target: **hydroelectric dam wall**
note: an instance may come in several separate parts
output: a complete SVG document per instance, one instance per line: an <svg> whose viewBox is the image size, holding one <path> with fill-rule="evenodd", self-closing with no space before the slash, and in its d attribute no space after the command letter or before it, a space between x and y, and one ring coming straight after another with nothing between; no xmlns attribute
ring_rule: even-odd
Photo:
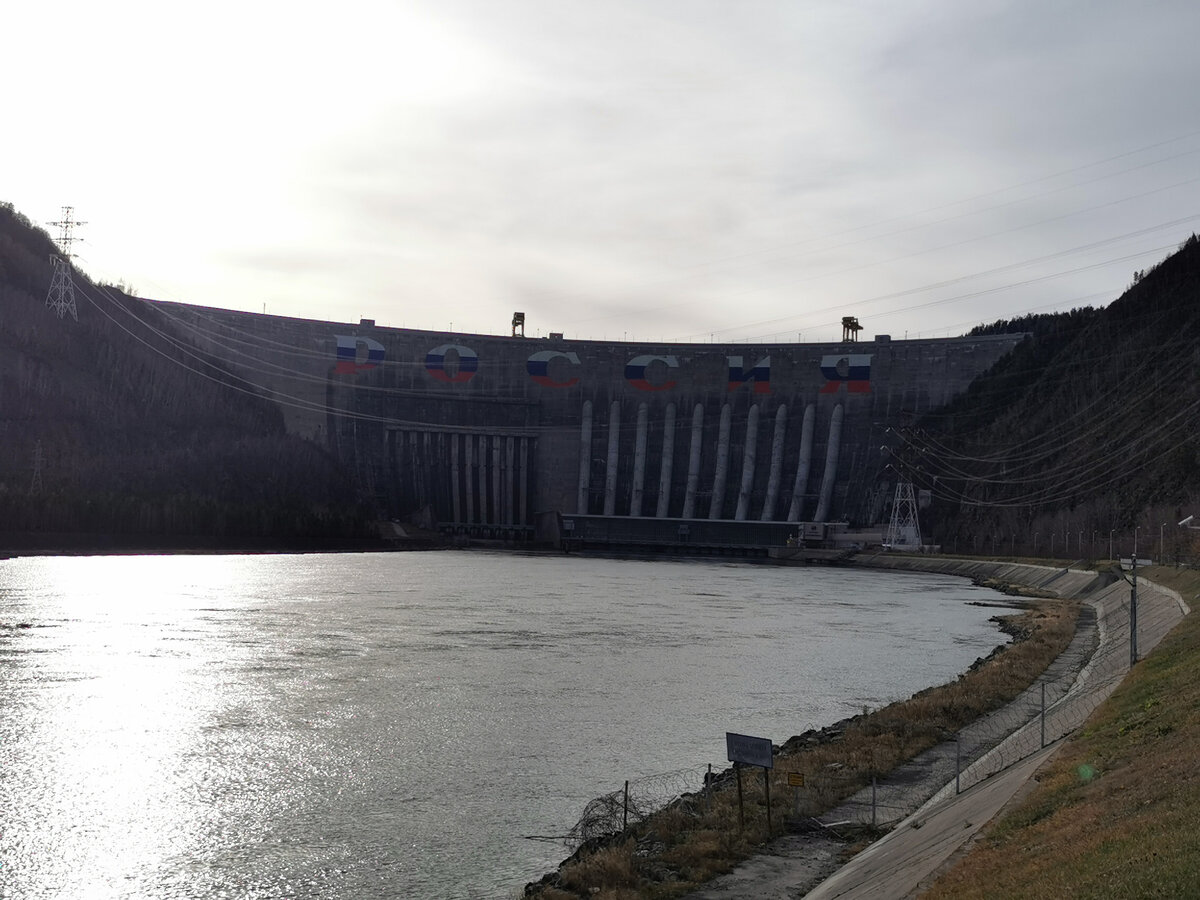
<svg viewBox="0 0 1200 900"><path fill-rule="evenodd" d="M888 430L949 401L1021 339L1023 335L893 341L882 334L871 341L779 344L657 344L439 332L325 322L156 302L158 308L192 341L282 407L289 430L322 444L356 472L360 487L378 499L389 515L457 533L516 539L529 537L539 513L768 522L843 522L865 526L887 518L895 482L884 447L898 442Z"/></svg>

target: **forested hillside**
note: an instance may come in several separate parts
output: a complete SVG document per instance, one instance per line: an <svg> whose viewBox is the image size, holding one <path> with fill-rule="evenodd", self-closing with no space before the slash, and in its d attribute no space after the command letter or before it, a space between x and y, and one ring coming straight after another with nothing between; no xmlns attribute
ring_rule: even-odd
<svg viewBox="0 0 1200 900"><path fill-rule="evenodd" d="M1149 271L1135 273L1133 285L1108 307L1032 317L983 327L979 332L1029 331L1032 335L953 403L906 432L896 467L935 497L928 519L934 538L948 549L1051 555L1061 558L1108 557L1111 539L1113 553L1129 556L1135 536L1139 539L1139 555L1168 557L1186 545L1188 532L1175 524L1195 510L1200 491L1200 243L1194 234L1175 253Z"/></svg>
<svg viewBox="0 0 1200 900"><path fill-rule="evenodd" d="M215 362L179 349L186 339L162 340L172 327L152 307L76 273L78 320L60 318L45 303L51 277L52 240L7 204L0 204L0 493L0 548L74 546L314 546L366 537L373 515L357 501L350 479L318 446L286 434L278 407L250 391Z"/></svg>

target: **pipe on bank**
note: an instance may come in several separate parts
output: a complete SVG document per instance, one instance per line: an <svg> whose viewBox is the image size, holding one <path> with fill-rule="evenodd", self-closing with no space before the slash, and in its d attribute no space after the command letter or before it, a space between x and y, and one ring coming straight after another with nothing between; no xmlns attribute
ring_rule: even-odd
<svg viewBox="0 0 1200 900"><path fill-rule="evenodd" d="M585 400L582 405L581 417L579 471L577 503L577 514L584 515L588 513L588 500L590 489L592 426L593 409L591 400Z"/></svg>
<svg viewBox="0 0 1200 900"><path fill-rule="evenodd" d="M732 407L726 403L722 408L719 429L716 465L714 476L709 515L709 519L720 519L722 514L728 467Z"/></svg>
<svg viewBox="0 0 1200 900"><path fill-rule="evenodd" d="M629 516L642 516L646 462L648 421L648 405L643 402L638 407L636 427L633 478Z"/></svg>
<svg viewBox="0 0 1200 900"><path fill-rule="evenodd" d="M703 433L704 410L702 403L697 403L694 408L693 413L690 448L689 453L689 464L682 518L693 518L695 511L695 502L699 481L699 473Z"/></svg>
<svg viewBox="0 0 1200 900"><path fill-rule="evenodd" d="M803 502L810 474L813 439L813 435L815 427L815 405L810 403L806 407L802 424L802 433L798 467L793 486L792 497L787 522L800 522L803 509Z"/></svg>
<svg viewBox="0 0 1200 900"><path fill-rule="evenodd" d="M615 514L616 495L618 478L620 423L620 401L612 401L610 407L608 444L607 448L605 494L603 513L607 517Z"/></svg>
<svg viewBox="0 0 1200 900"><path fill-rule="evenodd" d="M658 503L655 517L662 518L666 517L669 511L671 480L673 471L676 407L675 403L670 403L666 406L659 483Z"/></svg>
<svg viewBox="0 0 1200 900"><path fill-rule="evenodd" d="M767 491L760 519L764 521L774 521L778 494L782 477L783 455L785 442L787 411L786 404L781 404L776 413Z"/></svg>
<svg viewBox="0 0 1200 900"><path fill-rule="evenodd" d="M735 519L739 521L745 521L748 516L756 464L758 425L760 412L758 404L754 404L750 408L747 418L746 431L744 444L742 473L737 504L735 512Z"/></svg>
<svg viewBox="0 0 1200 900"><path fill-rule="evenodd" d="M832 414L823 476L820 497L814 520L818 522L828 521L836 477L844 412L842 404L838 404Z"/></svg>

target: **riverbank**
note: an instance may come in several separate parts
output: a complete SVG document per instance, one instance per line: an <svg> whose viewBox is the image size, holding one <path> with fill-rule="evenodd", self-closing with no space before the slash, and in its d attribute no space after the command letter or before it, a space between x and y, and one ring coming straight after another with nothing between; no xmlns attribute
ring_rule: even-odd
<svg viewBox="0 0 1200 900"><path fill-rule="evenodd" d="M1119 580L1095 594L1087 601L1096 611L1101 642L1069 692L1041 721L1026 724L967 770L972 784L960 792L951 783L920 809L817 886L802 880L803 872L797 867L789 895L815 899L918 895L963 846L1013 798L1026 789L1039 767L1062 748L1088 739L1110 706L1105 699L1157 666L1158 653L1138 664L1128 680L1130 664L1129 585ZM975 894L967 889L971 876L949 885L938 897L985 896L1054 897L1079 894L1083 882L1072 875L1050 878L1050 873L1072 873L1090 867L1095 895L1143 896L1159 876L1141 881L1132 853L1122 875L1126 889L1113 891L1109 853L1107 836L1112 819L1102 816L1087 820L1093 855L1081 858L1081 844L1072 840L1069 828L1056 846L1026 833L1018 836L1022 849L1040 864L1016 881L1003 881L1003 866L975 871ZM1182 644L1194 664L1196 621L1185 616L1200 587L1200 576L1150 568L1143 575L1166 582L1182 576L1188 583L1189 602L1179 590L1139 578L1138 646L1144 655L1161 642L1166 652ZM1169 871L1187 857L1173 846L1160 863ZM1144 831L1146 856L1157 852L1157 827ZM1072 770L1090 785L1097 780L1098 770L1093 766ZM1152 782L1159 771L1139 758L1134 765ZM1046 808L1031 798L1035 811L1027 821L1040 821ZM1194 819L1195 802L1184 800L1187 822ZM1097 789L1099 794L1123 802L1108 786ZM1185 896L1184 890L1154 891L1157 896ZM1148 714L1135 700L1129 706L1136 717ZM1188 770L1194 757L1194 743L1185 745ZM1186 877L1169 882L1182 887L1196 883ZM1059 734L1071 736L1065 741L1055 740Z"/></svg>
<svg viewBox="0 0 1200 900"><path fill-rule="evenodd" d="M813 818L871 784L873 775L892 771L984 714L1012 700L1070 644L1076 633L1072 605L1054 601L1029 601L1029 609L1009 625L1025 638L981 661L954 683L919 693L914 698L813 733L798 736L777 749L770 794L788 799L787 772L792 772L805 778L804 807L787 828L812 827ZM556 872L527 889L527 896L558 900L569 897L678 897L749 857L770 867L778 854L779 827L770 829L765 822L765 797L757 784L747 799L744 828L740 826L734 779L727 773L706 792L678 803L617 836L584 848ZM1099 583L1096 573L1032 566L1024 570L1007 565L952 561L952 574L1008 578L1009 585L1025 581L1042 586L1054 580L1064 592ZM846 846L835 838L823 851L826 866L814 875L836 868L838 853ZM753 890L724 896L768 896L759 880ZM913 570L935 571L929 558L917 558ZM888 557L882 568L904 568L901 557ZM976 572L956 571L970 565Z"/></svg>
<svg viewBox="0 0 1200 900"><path fill-rule="evenodd" d="M1200 738L1200 618L1188 614L1128 676L1078 733L1037 773L1031 791L984 831L980 839L932 884L926 896L934 900L1004 896L1051 898L1066 896L1193 896L1200 881L1200 832L1195 825L1200 803L1200 781L1195 774L1195 751ZM1194 609L1200 594L1200 572L1153 567L1145 572L1152 581L1176 592Z"/></svg>

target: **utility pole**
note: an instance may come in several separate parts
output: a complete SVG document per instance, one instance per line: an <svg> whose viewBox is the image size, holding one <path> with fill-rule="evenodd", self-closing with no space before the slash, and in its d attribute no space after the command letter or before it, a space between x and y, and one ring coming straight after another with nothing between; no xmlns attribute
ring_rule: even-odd
<svg viewBox="0 0 1200 900"><path fill-rule="evenodd" d="M55 311L61 320L68 311L74 320L79 321L75 301L71 259L74 255L71 251L73 239L73 227L88 224L73 219L73 207L65 205L62 209L62 220L48 223L61 229L57 243L61 254L51 256L53 271L51 286L45 304Z"/></svg>
<svg viewBox="0 0 1200 900"><path fill-rule="evenodd" d="M1136 549L1132 561L1131 595L1130 604L1130 670L1135 666L1138 657L1137 648L1137 562Z"/></svg>
<svg viewBox="0 0 1200 900"><path fill-rule="evenodd" d="M1121 577L1129 583L1129 667L1131 671L1138 661L1138 554L1134 553L1133 557L1129 559L1129 576L1121 572ZM1124 560L1122 559L1120 568L1124 569Z"/></svg>

